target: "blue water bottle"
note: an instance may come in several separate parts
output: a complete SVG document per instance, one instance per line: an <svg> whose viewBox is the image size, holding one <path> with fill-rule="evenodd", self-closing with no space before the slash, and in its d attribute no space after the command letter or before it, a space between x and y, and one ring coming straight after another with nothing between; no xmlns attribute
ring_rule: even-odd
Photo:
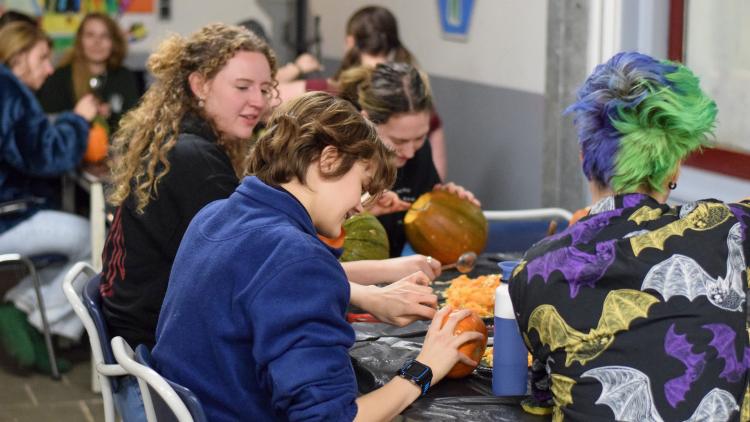
<svg viewBox="0 0 750 422"><path fill-rule="evenodd" d="M517 261L505 261L498 264L503 271L503 277L501 285L497 287L495 294L493 369L492 391L496 396L512 396L525 395L527 391L527 350L523 342L515 317L508 289L512 271L518 263Z"/></svg>

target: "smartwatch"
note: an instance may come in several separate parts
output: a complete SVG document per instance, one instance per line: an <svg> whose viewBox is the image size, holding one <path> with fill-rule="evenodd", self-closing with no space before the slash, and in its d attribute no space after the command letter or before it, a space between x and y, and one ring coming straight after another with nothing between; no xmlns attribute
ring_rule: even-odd
<svg viewBox="0 0 750 422"><path fill-rule="evenodd" d="M422 391L421 396L424 396L427 392L431 384L432 376L432 372L430 368L414 359L410 359L401 367L397 373L400 376L419 386Z"/></svg>

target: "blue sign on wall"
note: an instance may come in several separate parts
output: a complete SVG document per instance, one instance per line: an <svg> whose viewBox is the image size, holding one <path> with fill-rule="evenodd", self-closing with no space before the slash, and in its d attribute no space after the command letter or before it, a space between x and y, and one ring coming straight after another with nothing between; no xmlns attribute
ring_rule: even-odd
<svg viewBox="0 0 750 422"><path fill-rule="evenodd" d="M471 16L474 4L474 0L438 0L438 5L442 30L445 37L452 39L465 40L468 34Z"/></svg>

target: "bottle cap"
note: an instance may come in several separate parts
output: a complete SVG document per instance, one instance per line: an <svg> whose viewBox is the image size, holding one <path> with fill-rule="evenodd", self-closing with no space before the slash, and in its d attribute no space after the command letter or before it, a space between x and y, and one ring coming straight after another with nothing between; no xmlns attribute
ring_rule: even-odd
<svg viewBox="0 0 750 422"><path fill-rule="evenodd" d="M502 272L503 281L507 283L510 279L514 270L518 265L519 261L514 260L512 261L504 261L497 263Z"/></svg>

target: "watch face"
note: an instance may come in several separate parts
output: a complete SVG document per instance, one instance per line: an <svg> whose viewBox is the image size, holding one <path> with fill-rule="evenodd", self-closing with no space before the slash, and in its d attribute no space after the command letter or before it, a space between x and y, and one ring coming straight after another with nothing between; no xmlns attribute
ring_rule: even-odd
<svg viewBox="0 0 750 422"><path fill-rule="evenodd" d="M404 374L410 377L417 379L423 377L426 372L430 370L428 367L416 361L412 361L410 365L405 369Z"/></svg>

